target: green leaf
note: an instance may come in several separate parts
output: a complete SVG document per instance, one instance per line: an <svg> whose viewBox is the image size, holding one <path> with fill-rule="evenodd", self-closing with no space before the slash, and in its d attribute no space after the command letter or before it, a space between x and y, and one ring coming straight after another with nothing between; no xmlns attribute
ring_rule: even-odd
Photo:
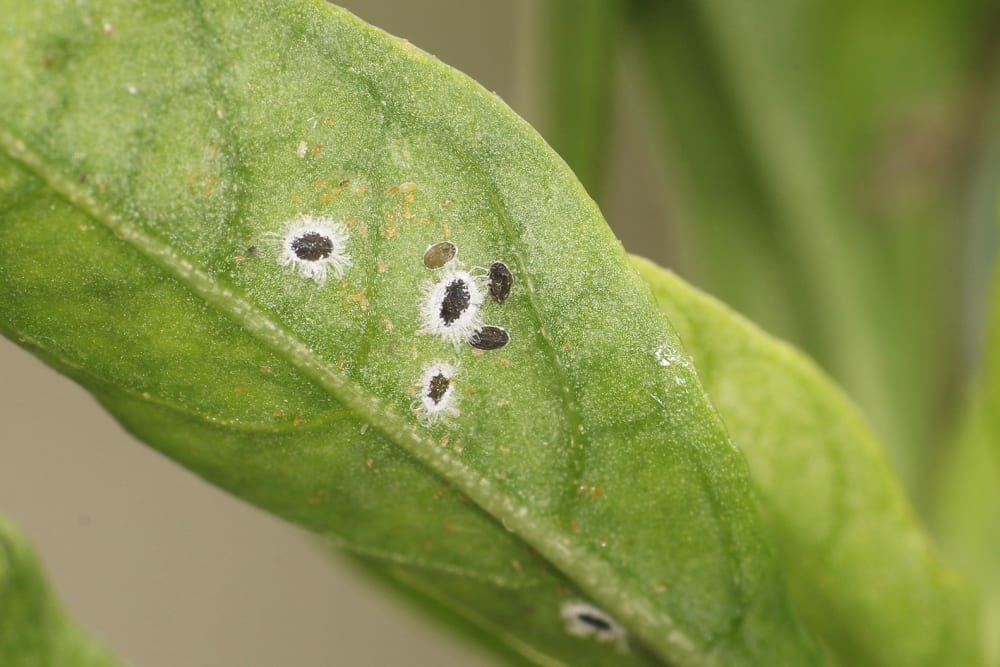
<svg viewBox="0 0 1000 667"><path fill-rule="evenodd" d="M119 664L69 620L52 597L39 565L28 543L13 527L0 518L0 656L5 667L114 667Z"/></svg>
<svg viewBox="0 0 1000 667"><path fill-rule="evenodd" d="M493 96L435 59L318 0L291 0L255 6L231 1L163 3L108 0L87 5L50 0L31 4L4 2L0 40L0 297L1 331L86 386L131 432L205 478L278 515L330 536L356 552L428 573L441 573L498 598L517 588L520 614L538 619L538 637L567 642L559 609L571 599L590 598L626 625L635 648L677 665L813 664L816 654L794 618L757 512L744 460L729 441L690 366L664 366L680 345L577 180L538 136ZM448 238L457 245L462 267L505 261L515 276L509 301L481 303L482 322L507 329L509 346L485 352L441 336L443 315L465 312L458 287L445 308L427 301L434 285L449 286L457 275L423 267L424 249ZM335 257L326 282L316 280L315 264L282 267L283 249L294 240L301 257ZM439 362L454 367L445 419L432 420L426 406L443 391ZM325 232L291 234L304 215L327 219ZM615 664L618 647L588 643L596 664ZM465 276L465 291L483 290L482 277Z"/></svg>
<svg viewBox="0 0 1000 667"><path fill-rule="evenodd" d="M808 624L844 665L973 665L981 663L978 628L969 596L956 574L943 564L918 524L874 436L856 408L814 364L792 348L772 338L718 302L696 291L672 274L639 257L632 262L652 288L661 308L673 323L699 371L700 378L735 441L748 459L766 523L775 537L796 607Z"/></svg>
<svg viewBox="0 0 1000 667"><path fill-rule="evenodd" d="M935 533L943 548L976 587L982 609L981 627L986 648L987 664L993 667L1000 666L1000 571L997 567L997 555L1000 551L1000 455L996 448L999 432L991 426L991 411L987 410L980 394L975 394L957 436L955 444L941 463L934 519Z"/></svg>

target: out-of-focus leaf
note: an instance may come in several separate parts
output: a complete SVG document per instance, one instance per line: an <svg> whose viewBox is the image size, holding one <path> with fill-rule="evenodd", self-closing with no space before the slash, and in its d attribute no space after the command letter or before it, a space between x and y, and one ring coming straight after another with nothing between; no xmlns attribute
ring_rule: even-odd
<svg viewBox="0 0 1000 667"><path fill-rule="evenodd" d="M992 423L993 416L980 397L971 406L953 448L941 464L935 508L935 530L942 547L975 585L983 610L981 625L986 646L987 664L993 667L1000 665L1000 570L997 566L1000 549L1000 450L996 446L999 432Z"/></svg>
<svg viewBox="0 0 1000 667"><path fill-rule="evenodd" d="M634 653L679 665L813 664L817 655L793 615L753 499L749 476L690 367L662 365L679 343L574 175L531 129L491 94L429 56L318 0L287 0L258 5L226 0L179 3L49 0L0 3L0 202L0 330L87 387L131 432L216 484L370 557L452 576L491 605L494 598L527 619L546 650L585 645L593 664L621 664L617 646L568 636L558 610L573 599L592 599L627 627ZM491 299L480 269L500 259L513 271L510 299ZM510 345L485 351L471 345L477 320L509 331ZM448 239L458 247L458 259L435 271L424 250Z"/></svg>
<svg viewBox="0 0 1000 667"><path fill-rule="evenodd" d="M639 257L632 262L652 288L661 308L674 324L730 434L747 457L766 521L775 537L797 609L844 665L980 665L979 633L970 598L957 576L942 563L919 526L874 436L854 406L804 355L767 335L717 301L693 289L672 274ZM689 363L685 356L666 360L671 366Z"/></svg>
<svg viewBox="0 0 1000 667"><path fill-rule="evenodd" d="M52 596L33 552L26 540L7 523L0 518L0 663L6 667L115 667L119 664L69 620Z"/></svg>
<svg viewBox="0 0 1000 667"><path fill-rule="evenodd" d="M985 417L988 421L988 434L987 439L991 440L996 451L1000 454L1000 259L998 259L994 282L993 296L991 308L991 319L986 342L985 357Z"/></svg>
<svg viewBox="0 0 1000 667"><path fill-rule="evenodd" d="M768 329L800 344L832 372L865 407L911 491L922 488L936 438L954 408L950 393L956 340L956 247L962 236L949 221L957 218L964 193L960 186L985 108L980 90L981 65L995 46L995 4L986 0L883 2L770 3L766 9L733 0L662 2L636 0L633 4L666 155L683 215L684 237L694 241L676 259L687 275Z"/></svg>
<svg viewBox="0 0 1000 667"><path fill-rule="evenodd" d="M547 3L547 29L545 37L549 66L546 78L545 92L548 103L548 122L545 134L551 145L570 165L591 196L599 200L604 185L610 130L609 121L614 94L614 78L621 39L621 29L626 9L624 0L556 0Z"/></svg>

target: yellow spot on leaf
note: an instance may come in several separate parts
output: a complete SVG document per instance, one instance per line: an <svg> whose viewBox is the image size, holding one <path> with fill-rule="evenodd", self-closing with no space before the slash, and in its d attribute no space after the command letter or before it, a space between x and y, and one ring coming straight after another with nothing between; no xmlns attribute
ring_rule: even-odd
<svg viewBox="0 0 1000 667"><path fill-rule="evenodd" d="M381 228L381 234L383 237L388 239L397 236L398 231L395 214L391 211L387 216L386 224Z"/></svg>
<svg viewBox="0 0 1000 667"><path fill-rule="evenodd" d="M578 493L586 493L593 499L597 499L604 495L603 487L584 484L580 484L577 489Z"/></svg>
<svg viewBox="0 0 1000 667"><path fill-rule="evenodd" d="M352 304L357 304L359 308L363 311L367 309L368 305L367 299L363 289L362 289L357 292L346 297L344 304L345 309L349 307Z"/></svg>

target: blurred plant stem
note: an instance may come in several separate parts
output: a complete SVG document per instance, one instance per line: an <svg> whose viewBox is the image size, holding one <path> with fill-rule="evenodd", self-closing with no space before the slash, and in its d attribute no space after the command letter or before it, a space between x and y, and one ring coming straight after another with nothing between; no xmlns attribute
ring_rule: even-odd
<svg viewBox="0 0 1000 667"><path fill-rule="evenodd" d="M620 29L627 8L621 0L550 0L547 17L548 65L546 84L549 97L547 131L549 142L571 166L592 197L600 201L606 175L613 83Z"/></svg>

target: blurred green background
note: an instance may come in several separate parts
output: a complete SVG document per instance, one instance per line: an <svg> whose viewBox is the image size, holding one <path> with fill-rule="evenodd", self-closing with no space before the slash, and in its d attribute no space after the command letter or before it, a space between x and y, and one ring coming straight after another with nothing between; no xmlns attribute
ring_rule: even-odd
<svg viewBox="0 0 1000 667"><path fill-rule="evenodd" d="M660 262L814 356L858 400L883 440L916 505L965 559L969 535L980 530L989 513L969 515L969 506L994 507L977 489L962 481L954 465L988 467L979 457L956 457L956 443L978 438L962 405L976 384L996 241L997 185L1000 181L1000 0L774 0L765 5L744 0L519 0L501 3L436 0L354 0L340 3L375 25L408 39L496 92L547 137L583 179L626 248ZM140 665L484 665L492 663L398 607L343 566L335 566L297 530L223 495L131 440L85 394L7 342L1 340L0 510L36 543L62 597L77 618L129 662ZM956 529L947 522L957 512L969 525ZM964 485L974 490L959 499L953 491Z"/></svg>

